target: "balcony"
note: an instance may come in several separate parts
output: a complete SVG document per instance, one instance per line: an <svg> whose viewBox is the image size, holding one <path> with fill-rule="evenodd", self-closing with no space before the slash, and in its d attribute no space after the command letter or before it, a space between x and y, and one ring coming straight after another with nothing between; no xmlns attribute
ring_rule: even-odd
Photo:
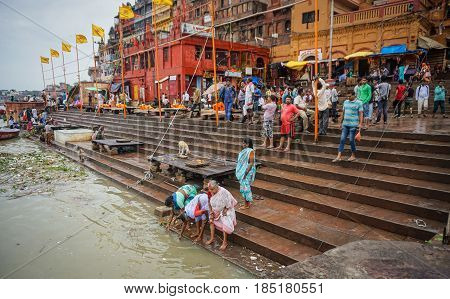
<svg viewBox="0 0 450 299"><path fill-rule="evenodd" d="M409 0L407 1L402 1L395 3L380 6L369 9L357 11L345 14L342 14L334 16L334 25L337 27L375 22L387 19L391 19L394 17L404 15L411 12L415 9L414 5L415 1L413 0Z"/></svg>

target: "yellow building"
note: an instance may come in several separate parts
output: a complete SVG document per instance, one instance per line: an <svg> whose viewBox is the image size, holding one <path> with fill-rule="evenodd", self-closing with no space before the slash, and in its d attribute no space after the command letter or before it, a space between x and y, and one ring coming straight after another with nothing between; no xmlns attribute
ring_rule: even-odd
<svg viewBox="0 0 450 299"><path fill-rule="evenodd" d="M333 59L342 58L350 54L361 51L380 52L382 47L399 44L405 44L409 50L416 50L418 37L428 35L433 25L428 20L429 8L425 6L429 1L404 0L400 1L377 1L383 5L368 4L370 2L343 0L335 0L333 23L334 22L332 54ZM292 28L291 41L289 45L276 46L272 48L272 62L297 61L303 61L315 59L314 42L314 1L306 1L295 5L292 9ZM318 45L319 59L329 59L331 1L319 1L319 40Z"/></svg>

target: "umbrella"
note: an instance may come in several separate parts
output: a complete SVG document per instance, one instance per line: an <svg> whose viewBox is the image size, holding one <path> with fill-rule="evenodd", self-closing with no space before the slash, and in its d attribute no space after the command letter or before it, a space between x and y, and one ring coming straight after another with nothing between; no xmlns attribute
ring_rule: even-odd
<svg viewBox="0 0 450 299"><path fill-rule="evenodd" d="M344 57L345 61L346 60L353 58L365 57L371 55L375 54L373 53L375 52L357 52L355 53L354 53Z"/></svg>
<svg viewBox="0 0 450 299"><path fill-rule="evenodd" d="M288 68L296 70L301 70L309 63L311 62L307 61L300 61L302 62L296 61L290 61L284 64L283 65Z"/></svg>
<svg viewBox="0 0 450 299"><path fill-rule="evenodd" d="M213 84L202 94L204 95L213 94L215 91L214 84ZM223 86L224 88L224 84L222 83L217 83L217 91L219 91Z"/></svg>

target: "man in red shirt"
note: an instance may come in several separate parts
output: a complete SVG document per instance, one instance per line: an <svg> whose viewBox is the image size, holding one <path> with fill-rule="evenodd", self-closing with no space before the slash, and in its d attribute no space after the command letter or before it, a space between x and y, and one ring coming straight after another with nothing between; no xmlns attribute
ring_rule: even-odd
<svg viewBox="0 0 450 299"><path fill-rule="evenodd" d="M282 106L281 113L281 133L280 144L276 149L280 151L283 147L286 137L287 139L287 144L284 150L285 152L289 152L292 139L295 135L295 120L299 117L300 113L296 106L292 104L292 100L290 97L286 97L286 103Z"/></svg>
<svg viewBox="0 0 450 299"><path fill-rule="evenodd" d="M394 100L393 104L394 108L394 118L398 118L400 117L401 109L403 102L405 98L406 87L403 83L403 80L399 80L399 85L397 86Z"/></svg>

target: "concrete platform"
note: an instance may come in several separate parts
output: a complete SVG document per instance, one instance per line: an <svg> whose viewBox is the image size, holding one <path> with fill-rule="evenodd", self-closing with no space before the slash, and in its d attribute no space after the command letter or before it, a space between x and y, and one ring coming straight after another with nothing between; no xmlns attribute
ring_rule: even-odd
<svg viewBox="0 0 450 299"><path fill-rule="evenodd" d="M450 276L450 247L430 245L411 242L393 241L388 242L384 241L371 241L365 240L347 244L329 251L321 255L312 257L302 262L298 262L283 269L278 272L279 278L305 279L378 279L383 278L412 279L448 279Z"/></svg>
<svg viewBox="0 0 450 299"><path fill-rule="evenodd" d="M72 130L58 130L54 131L55 141L56 142L62 144L66 144L64 143L69 142L90 141L92 139L93 131L88 129L76 129Z"/></svg>

